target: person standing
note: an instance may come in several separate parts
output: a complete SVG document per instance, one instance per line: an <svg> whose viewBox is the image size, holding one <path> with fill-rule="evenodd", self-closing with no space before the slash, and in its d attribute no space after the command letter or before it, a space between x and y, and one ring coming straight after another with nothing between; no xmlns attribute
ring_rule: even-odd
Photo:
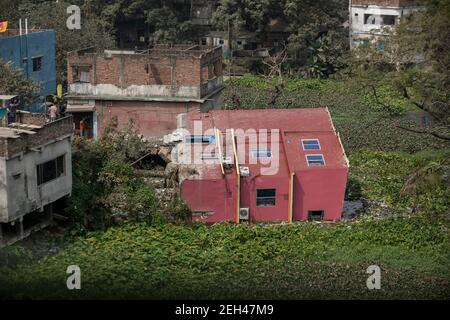
<svg viewBox="0 0 450 320"><path fill-rule="evenodd" d="M50 120L51 122L55 121L59 114L59 113L58 109L55 104L51 104L48 110L49 116L50 116Z"/></svg>
<svg viewBox="0 0 450 320"><path fill-rule="evenodd" d="M80 137L84 137L85 132L84 131L85 127L84 129L84 119L82 119L79 124L80 132Z"/></svg>
<svg viewBox="0 0 450 320"><path fill-rule="evenodd" d="M16 113L19 108L19 103L17 99L14 99L10 104L8 110L8 124L16 122Z"/></svg>

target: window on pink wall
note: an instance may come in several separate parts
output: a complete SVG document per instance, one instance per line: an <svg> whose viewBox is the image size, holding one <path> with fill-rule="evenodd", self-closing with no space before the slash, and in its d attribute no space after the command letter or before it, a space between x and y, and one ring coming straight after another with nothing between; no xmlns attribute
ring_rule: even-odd
<svg viewBox="0 0 450 320"><path fill-rule="evenodd" d="M261 207L266 206L275 206L276 204L276 189L257 189L256 200L256 205Z"/></svg>
<svg viewBox="0 0 450 320"><path fill-rule="evenodd" d="M320 221L324 219L324 211L322 210L312 210L308 211L308 220L315 221Z"/></svg>

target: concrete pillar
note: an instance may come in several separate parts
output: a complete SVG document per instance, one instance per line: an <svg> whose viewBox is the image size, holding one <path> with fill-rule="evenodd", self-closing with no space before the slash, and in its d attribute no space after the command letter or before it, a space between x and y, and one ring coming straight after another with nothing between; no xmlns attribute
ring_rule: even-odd
<svg viewBox="0 0 450 320"><path fill-rule="evenodd" d="M53 204L49 204L46 208L46 213L47 219L50 224L53 224Z"/></svg>
<svg viewBox="0 0 450 320"><path fill-rule="evenodd" d="M15 226L16 228L16 234L18 234L19 238L22 239L23 237L24 230L23 229L23 217L21 218L17 221L16 222Z"/></svg>
<svg viewBox="0 0 450 320"><path fill-rule="evenodd" d="M93 118L93 140L96 141L98 140L98 127L97 118L98 116L96 111L94 111L92 116Z"/></svg>

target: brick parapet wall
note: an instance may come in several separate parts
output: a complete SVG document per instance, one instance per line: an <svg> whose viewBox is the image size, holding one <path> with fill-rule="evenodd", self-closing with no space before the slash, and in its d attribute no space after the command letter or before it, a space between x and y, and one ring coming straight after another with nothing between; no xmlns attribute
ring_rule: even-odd
<svg viewBox="0 0 450 320"><path fill-rule="evenodd" d="M10 138L0 137L0 157L8 158L17 154L42 145L73 133L73 123L72 116L68 116L46 124L41 129L37 129L35 134L31 134L21 133L19 138Z"/></svg>
<svg viewBox="0 0 450 320"><path fill-rule="evenodd" d="M72 52L68 54L68 85L75 83L79 80L74 73L79 69L89 73L89 81L91 85L98 85L102 84L111 85L124 89L133 86L151 86L158 85L176 88L183 87L196 87L200 90L200 86L206 81L222 75L222 49L218 47L208 49L187 51L182 54L172 49L164 49L152 50L146 53L124 54L84 53ZM70 92L76 95L77 92Z"/></svg>

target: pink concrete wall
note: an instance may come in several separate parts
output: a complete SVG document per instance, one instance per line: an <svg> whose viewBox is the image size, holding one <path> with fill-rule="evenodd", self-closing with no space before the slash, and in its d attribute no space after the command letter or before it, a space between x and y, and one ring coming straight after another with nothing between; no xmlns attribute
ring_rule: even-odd
<svg viewBox="0 0 450 320"><path fill-rule="evenodd" d="M309 169L297 171L294 177L294 191L293 214L293 220L307 220L309 210L324 210L324 220L340 220L345 193L348 170L347 168L338 169L318 168L316 169Z"/></svg>
<svg viewBox="0 0 450 320"><path fill-rule="evenodd" d="M241 207L246 207L250 208L250 222L263 221L288 221L288 206L289 178L284 176L262 177L261 176L254 179L243 177L241 181ZM270 189L272 188L276 189L276 206L257 206L256 201L257 189Z"/></svg>
<svg viewBox="0 0 450 320"><path fill-rule="evenodd" d="M228 183L229 187L227 188L225 180L183 180L181 187L181 197L188 205L192 209L198 212L201 211L206 212L211 211L215 214L204 219L197 216L193 216L193 220L198 220L209 223L228 221L235 222L236 212L236 198L237 182L235 177L228 177Z"/></svg>
<svg viewBox="0 0 450 320"><path fill-rule="evenodd" d="M252 180L246 178L242 178L241 183L241 196L240 207L246 207L250 208L250 222L263 221L288 221L288 203L289 181L287 177L279 177L263 178L259 177ZM229 179L229 193L227 190L224 180L187 180L183 181L181 191L182 198L185 200L189 207L195 210L205 212L212 211L216 213L204 220L195 215L192 220L198 220L210 223L225 221L235 222L236 212L236 194L237 186L235 178ZM256 206L256 189L276 188L276 206Z"/></svg>
<svg viewBox="0 0 450 320"><path fill-rule="evenodd" d="M177 127L177 123L176 119L177 115L193 108L198 109L200 105L194 102L156 102L134 101L96 101L96 108L98 113L103 115L103 120L99 115L99 130L101 134L114 116L118 117L119 128L125 127L131 118L134 122L135 128L142 134L147 137L156 136L160 136L173 132ZM100 111L103 107L103 112Z"/></svg>
<svg viewBox="0 0 450 320"><path fill-rule="evenodd" d="M340 220L345 192L348 170L345 168L337 169L320 168L322 169L309 169L296 172L294 179L293 208L293 221L308 220L308 210L324 210L324 219L329 221ZM287 221L289 204L289 178L282 176L258 177L253 179L241 178L241 197L240 206L250 208L250 222L265 221ZM193 216L193 220L199 220L209 223L225 221L235 222L236 206L236 190L237 186L235 178L229 181L229 193L223 180L185 180L182 184L182 197L190 207L197 211L212 211L216 213L204 220ZM276 206L256 206L256 189L276 188Z"/></svg>

